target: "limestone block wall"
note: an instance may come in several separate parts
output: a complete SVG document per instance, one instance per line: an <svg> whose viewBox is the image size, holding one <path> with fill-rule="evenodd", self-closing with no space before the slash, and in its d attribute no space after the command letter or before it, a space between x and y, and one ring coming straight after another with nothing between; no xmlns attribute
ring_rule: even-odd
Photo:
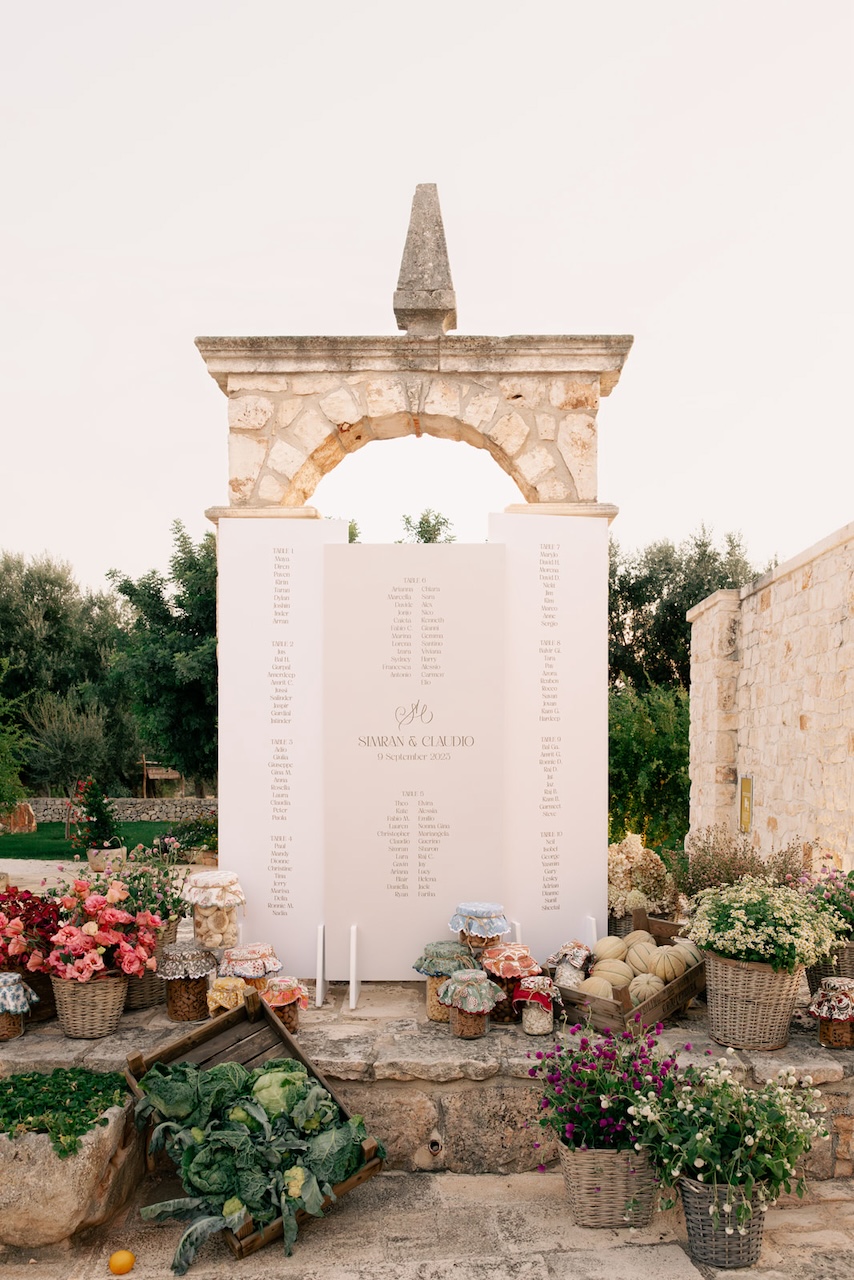
<svg viewBox="0 0 854 1280"><path fill-rule="evenodd" d="M796 837L817 841L847 869L854 868L854 580L854 522L741 590L717 592L687 614L692 625L691 692L691 829L719 822L736 829L739 817L739 779L753 777L753 840L765 852Z"/></svg>

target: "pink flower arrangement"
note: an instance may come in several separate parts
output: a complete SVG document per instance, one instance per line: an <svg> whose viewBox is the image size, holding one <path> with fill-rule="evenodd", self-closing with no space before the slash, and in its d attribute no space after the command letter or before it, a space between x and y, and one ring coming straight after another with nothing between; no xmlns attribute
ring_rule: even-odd
<svg viewBox="0 0 854 1280"><path fill-rule="evenodd" d="M50 938L54 948L46 957L45 968L55 976L84 983L99 975L117 971L133 977L141 977L157 967L154 955L157 939L154 932L162 923L159 916L145 909L131 914L118 905L130 896L124 884L117 880L111 882L106 893L92 892L89 881L77 879L61 900L62 915L59 930Z"/></svg>

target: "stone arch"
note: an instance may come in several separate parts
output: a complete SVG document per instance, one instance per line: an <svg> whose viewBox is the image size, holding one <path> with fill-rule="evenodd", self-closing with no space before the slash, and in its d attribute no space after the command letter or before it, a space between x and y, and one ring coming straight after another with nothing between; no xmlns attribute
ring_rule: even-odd
<svg viewBox="0 0 854 1280"><path fill-rule="evenodd" d="M600 372L545 373L367 372L229 374L226 389L229 396L229 484L231 505L255 507L304 506L321 480L349 454L373 441L425 434L485 449L514 481L527 502L596 502L596 419L600 390Z"/></svg>

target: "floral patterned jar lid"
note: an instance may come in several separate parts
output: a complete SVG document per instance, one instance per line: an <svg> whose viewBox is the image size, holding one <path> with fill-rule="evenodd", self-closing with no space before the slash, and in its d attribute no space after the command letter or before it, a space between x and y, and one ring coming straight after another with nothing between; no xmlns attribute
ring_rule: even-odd
<svg viewBox="0 0 854 1280"><path fill-rule="evenodd" d="M309 989L295 977L288 976L270 977L266 990L261 994L261 998L274 1009L298 1002L300 1010L307 1010L309 1002Z"/></svg>
<svg viewBox="0 0 854 1280"><path fill-rule="evenodd" d="M476 937L489 938L510 933L510 926L505 917L503 905L489 902L460 902L449 922L449 929L453 932L461 931Z"/></svg>
<svg viewBox="0 0 854 1280"><path fill-rule="evenodd" d="M513 996L513 1006L522 1003L537 1003L548 1009L552 1009L555 1003L562 1004L560 993L550 977L543 974L523 978L519 985L515 989Z"/></svg>
<svg viewBox="0 0 854 1280"><path fill-rule="evenodd" d="M551 967L555 967L560 964L566 962L576 968L581 970L586 962L592 955L592 949L587 945L577 940L572 940L561 945L556 952L547 958L547 964Z"/></svg>
<svg viewBox="0 0 854 1280"><path fill-rule="evenodd" d="M540 974L543 970L531 954L527 945L520 943L500 943L484 949L480 957L482 966L488 971L502 978L517 978Z"/></svg>
<svg viewBox="0 0 854 1280"><path fill-rule="evenodd" d="M854 1021L854 978L838 977L822 979L821 988L810 1003L809 1013L816 1018L838 1021Z"/></svg>
<svg viewBox="0 0 854 1280"><path fill-rule="evenodd" d="M28 1013L31 1005L39 1001L38 995L24 982L21 973L0 973L0 1013L21 1014Z"/></svg>
<svg viewBox="0 0 854 1280"><path fill-rule="evenodd" d="M437 998L441 1003L469 1013L489 1013L499 1001L506 998L503 990L491 980L484 970L461 970L450 975L437 991Z"/></svg>
<svg viewBox="0 0 854 1280"><path fill-rule="evenodd" d="M182 979L197 979L205 976L218 965L215 954L193 941L184 941L164 946L162 957L158 964L157 975L165 980Z"/></svg>
<svg viewBox="0 0 854 1280"><path fill-rule="evenodd" d="M247 946L227 948L224 952L218 973L222 976L235 976L243 978L257 978L281 971L282 967L271 944L251 944Z"/></svg>
<svg viewBox="0 0 854 1280"><path fill-rule="evenodd" d="M455 941L438 941L425 945L423 953L412 966L415 971L430 977L447 977L458 970L479 968L479 964L465 945Z"/></svg>
<svg viewBox="0 0 854 1280"><path fill-rule="evenodd" d="M238 876L234 873L218 869L196 872L188 876L184 882L182 896L185 901L193 905L204 906L214 906L225 908L245 904L245 895L239 883Z"/></svg>

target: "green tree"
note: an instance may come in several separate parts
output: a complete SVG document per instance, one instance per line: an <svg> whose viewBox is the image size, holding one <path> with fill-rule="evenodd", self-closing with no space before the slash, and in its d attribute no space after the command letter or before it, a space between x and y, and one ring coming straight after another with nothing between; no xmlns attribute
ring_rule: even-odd
<svg viewBox="0 0 854 1280"><path fill-rule="evenodd" d="M624 554L615 541L611 541L609 575L609 656L610 680L613 687L629 686L641 691L658 685L690 687L690 627L685 616L688 610L718 589L740 587L759 574L747 559L740 534L725 534L722 549L715 546L708 530L702 526L698 532L677 546L666 540L653 543L637 554Z"/></svg>
<svg viewBox="0 0 854 1280"><path fill-rule="evenodd" d="M689 778L689 696L685 689L657 686L641 691L630 688L612 689L609 694L609 837L618 842L628 831L640 833L646 845L681 845L688 830Z"/></svg>
<svg viewBox="0 0 854 1280"><path fill-rule="evenodd" d="M404 531L404 537L398 542L409 543L449 543L455 541L455 537L452 532L452 523L449 518L429 508L423 511L416 521L408 515L403 515L402 520Z"/></svg>
<svg viewBox="0 0 854 1280"><path fill-rule="evenodd" d="M109 773L109 748L105 712L96 702L84 707L74 691L64 696L47 692L38 695L31 703L27 715L31 738L27 751L27 773L33 783L48 794L58 787L69 799L75 792L78 780L91 771L101 777Z"/></svg>
<svg viewBox="0 0 854 1280"><path fill-rule="evenodd" d="M360 542L360 531L359 526L356 520L351 518L348 524L348 542L351 544Z"/></svg>
<svg viewBox="0 0 854 1280"><path fill-rule="evenodd" d="M193 779L200 794L203 781L215 779L217 762L216 569L215 535L207 533L196 546L179 520L173 523L174 550L170 562L169 579L153 569L136 581L112 571L108 576L131 607L131 620L123 639L117 663L132 692L134 709L148 748Z"/></svg>
<svg viewBox="0 0 854 1280"><path fill-rule="evenodd" d="M15 553L0 554L0 651L8 661L0 678L0 687L10 702L12 720L25 734L41 700L47 697L103 712L103 749L97 762L103 782L113 788L126 789L133 779L139 746L128 693L113 663L123 624L122 601L112 592L83 592L77 583L69 565L45 555L28 560ZM67 786L64 770L49 779L32 775L29 752L22 770L25 785ZM95 768L96 761L83 762L84 772Z"/></svg>
<svg viewBox="0 0 854 1280"><path fill-rule="evenodd" d="M26 795L20 776L20 772L23 766L23 753L26 747L26 739L20 728L15 722L13 714L14 709L9 700L0 693L0 813L8 810ZM7 659L0 659L0 684L9 664Z"/></svg>

